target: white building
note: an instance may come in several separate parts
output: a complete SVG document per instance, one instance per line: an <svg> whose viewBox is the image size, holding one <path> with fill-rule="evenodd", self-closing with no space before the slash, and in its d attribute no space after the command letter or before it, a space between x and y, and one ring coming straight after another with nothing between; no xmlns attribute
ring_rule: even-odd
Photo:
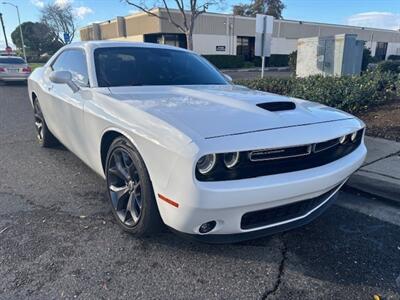
<svg viewBox="0 0 400 300"><path fill-rule="evenodd" d="M365 46L371 50L372 55L386 60L390 55L400 55L400 31L373 28L339 25L300 21L286 20L274 20L273 36L271 53L287 55L296 50L298 38L315 37L323 37L346 33L357 34L357 39L365 41ZM255 29L255 18L213 13L204 13L198 17L193 36L194 50L199 53L205 55L242 55L248 59L252 59L254 55ZM151 42L168 44L182 47L186 47L186 39L184 34L166 20L142 13L138 13L90 25L80 29L81 40L118 40ZM158 8L151 12L166 18L167 14L166 9ZM174 18L179 22L182 18L177 10L171 10Z"/></svg>

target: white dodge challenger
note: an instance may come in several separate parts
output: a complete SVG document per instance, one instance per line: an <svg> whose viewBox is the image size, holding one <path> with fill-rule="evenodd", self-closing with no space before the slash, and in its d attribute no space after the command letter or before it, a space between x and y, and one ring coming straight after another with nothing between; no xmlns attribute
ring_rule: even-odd
<svg viewBox="0 0 400 300"><path fill-rule="evenodd" d="M42 147L51 147L60 142L106 180L110 205L117 222L123 229L137 236L146 235L158 230L164 223L175 231L202 241L211 242L226 242L244 240L294 228L312 220L331 204L335 195L351 174L360 167L366 156L363 122L347 113L316 103L253 90L232 84L229 79L200 56L188 50L154 44L100 41L77 43L62 48L42 67L35 70L28 80L30 100L33 106L37 139Z"/></svg>

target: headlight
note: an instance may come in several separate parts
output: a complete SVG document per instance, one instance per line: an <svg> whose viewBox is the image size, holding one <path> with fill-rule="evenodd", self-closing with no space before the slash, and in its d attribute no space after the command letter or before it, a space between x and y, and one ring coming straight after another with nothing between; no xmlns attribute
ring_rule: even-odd
<svg viewBox="0 0 400 300"><path fill-rule="evenodd" d="M353 143L356 139L358 134L357 130L356 132L352 133L350 138Z"/></svg>
<svg viewBox="0 0 400 300"><path fill-rule="evenodd" d="M230 169L237 165L239 161L239 152L234 152L230 153L225 153L223 158L225 166Z"/></svg>
<svg viewBox="0 0 400 300"><path fill-rule="evenodd" d="M340 144L344 144L346 142L347 138L346 134L345 136L340 137L339 140Z"/></svg>
<svg viewBox="0 0 400 300"><path fill-rule="evenodd" d="M204 175L210 172L214 167L216 163L216 154L209 154L200 158L197 163L197 169L199 172L200 173Z"/></svg>

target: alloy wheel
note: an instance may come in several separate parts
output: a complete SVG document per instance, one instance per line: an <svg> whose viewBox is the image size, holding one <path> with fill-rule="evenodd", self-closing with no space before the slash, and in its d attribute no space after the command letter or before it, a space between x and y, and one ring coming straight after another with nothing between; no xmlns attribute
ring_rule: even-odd
<svg viewBox="0 0 400 300"><path fill-rule="evenodd" d="M43 115L41 111L40 107L37 101L35 101L34 106L34 117L36 133L37 138L41 143L43 140L44 133L43 130L43 123L44 125Z"/></svg>
<svg viewBox="0 0 400 300"><path fill-rule="evenodd" d="M107 179L109 191L111 197L112 205L119 219L125 226L132 227L136 225L141 217L142 207L142 198L140 177L129 153L124 148L117 148L112 152L107 172Z"/></svg>

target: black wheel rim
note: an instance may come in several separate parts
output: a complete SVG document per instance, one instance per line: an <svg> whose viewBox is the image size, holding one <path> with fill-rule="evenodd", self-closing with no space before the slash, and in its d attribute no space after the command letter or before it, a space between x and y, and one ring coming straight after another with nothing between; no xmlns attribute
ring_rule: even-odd
<svg viewBox="0 0 400 300"><path fill-rule="evenodd" d="M41 142L43 139L43 126L44 122L42 113L37 101L36 101L34 105L34 112L35 126L37 139Z"/></svg>
<svg viewBox="0 0 400 300"><path fill-rule="evenodd" d="M107 172L107 177L108 187L113 208L120 221L125 225L129 227L135 226L138 222L141 216L142 208L142 198L140 177L129 153L124 148L117 148L111 154Z"/></svg>

